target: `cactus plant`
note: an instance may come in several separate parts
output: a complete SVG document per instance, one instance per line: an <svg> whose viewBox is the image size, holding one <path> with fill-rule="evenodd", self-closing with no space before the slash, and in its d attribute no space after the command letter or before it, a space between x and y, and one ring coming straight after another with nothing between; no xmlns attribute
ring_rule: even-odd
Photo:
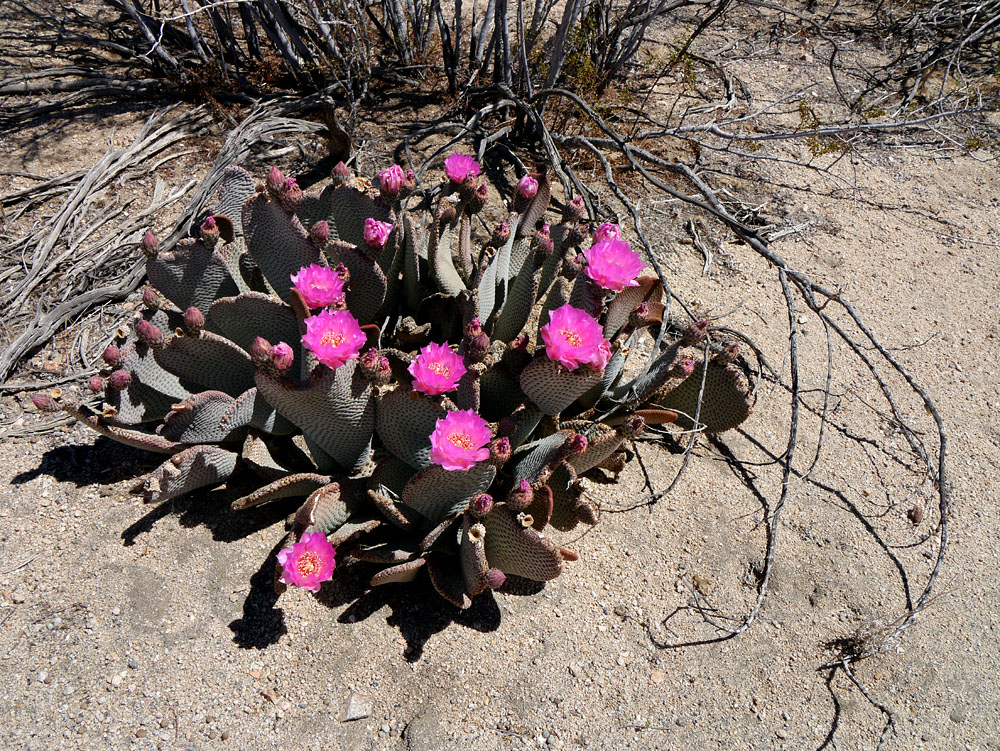
<svg viewBox="0 0 1000 751"><path fill-rule="evenodd" d="M62 410L111 438L171 456L144 480L143 500L154 504L221 482L243 467L261 479L257 490L231 503L234 510L299 498L274 583L315 589L334 572L334 555L381 563L371 586L410 581L426 572L439 594L460 608L487 589L524 591L528 580L543 582L558 576L577 555L555 544L544 532L598 522L595 507L584 498L583 475L604 470L616 475L626 464L627 446L651 424L678 423L715 432L731 429L747 417L752 402L738 346L698 322L683 327L664 319L663 289L613 224L602 224L592 237L579 200L568 201L557 225L543 224L552 193L544 173L521 176L509 207L489 238L476 243L473 230L489 197L475 159L451 155L437 205L425 220L405 207L415 178L396 164L381 172L373 189L338 164L330 187L311 196L275 167L259 186L242 168L229 168L216 203L191 239L166 252L150 232L141 242L149 285L131 331L104 351L105 370L86 384L100 404L75 404L50 395L35 398L40 410ZM646 327L663 343L642 367L626 367L627 353Z"/></svg>

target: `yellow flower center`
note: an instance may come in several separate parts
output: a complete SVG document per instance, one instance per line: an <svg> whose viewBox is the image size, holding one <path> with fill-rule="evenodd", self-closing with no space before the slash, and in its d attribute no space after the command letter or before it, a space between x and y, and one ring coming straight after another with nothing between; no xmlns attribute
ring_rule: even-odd
<svg viewBox="0 0 1000 751"><path fill-rule="evenodd" d="M450 377L450 369L445 364L438 361L432 361L427 366L429 370L440 376L446 377Z"/></svg>
<svg viewBox="0 0 1000 751"><path fill-rule="evenodd" d="M320 337L320 344L327 346L332 346L336 347L341 345L344 340L344 336L341 334L332 330L328 330Z"/></svg>
<svg viewBox="0 0 1000 751"><path fill-rule="evenodd" d="M468 450L475 448L473 442L468 434L462 433L453 433L448 436L448 440L458 447Z"/></svg>
<svg viewBox="0 0 1000 751"><path fill-rule="evenodd" d="M567 343L574 347L580 347L582 342L578 334L574 331L570 330L560 329L559 332Z"/></svg>
<svg viewBox="0 0 1000 751"><path fill-rule="evenodd" d="M316 574L321 570L321 562L319 556L313 552L307 552L300 556L296 564L296 569L301 576L306 577Z"/></svg>

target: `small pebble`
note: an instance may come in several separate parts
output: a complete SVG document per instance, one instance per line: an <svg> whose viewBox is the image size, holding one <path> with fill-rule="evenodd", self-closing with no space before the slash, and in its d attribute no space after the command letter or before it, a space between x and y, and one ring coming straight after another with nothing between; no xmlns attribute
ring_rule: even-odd
<svg viewBox="0 0 1000 751"><path fill-rule="evenodd" d="M139 668L138 662L134 658L130 658L127 663L129 668L135 670Z"/></svg>

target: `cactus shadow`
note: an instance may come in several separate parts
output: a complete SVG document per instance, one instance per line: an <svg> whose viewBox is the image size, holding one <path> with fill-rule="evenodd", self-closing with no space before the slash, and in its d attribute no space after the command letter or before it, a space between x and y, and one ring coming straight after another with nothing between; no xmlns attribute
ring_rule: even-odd
<svg viewBox="0 0 1000 751"><path fill-rule="evenodd" d="M257 571L251 576L249 592L244 601L242 616L229 624L234 643L242 649L264 649L278 642L287 631L282 608L275 607L279 596L274 587L274 573L277 562L277 554L284 545L284 540L280 540L272 549Z"/></svg>
<svg viewBox="0 0 1000 751"><path fill-rule="evenodd" d="M316 596L317 600L331 609L345 604L349 605L336 619L341 623L350 624L363 621L387 607L391 611L386 617L386 624L399 630L406 644L402 655L407 662L418 662L423 655L425 645L437 634L454 624L485 633L497 630L501 623L501 612L492 593L488 591L473 599L471 606L465 610L455 607L439 596L425 576L420 576L414 582L405 584L390 584L372 588L368 584L370 577L382 567L363 563L351 563L344 567Z"/></svg>
<svg viewBox="0 0 1000 751"><path fill-rule="evenodd" d="M199 490L152 507L150 511L123 531L121 536L125 546L132 546L140 535L151 532L157 522L171 515L177 516L179 524L186 528L204 526L211 531L213 540L220 542L235 542L281 521L295 508L295 499L268 504L238 512L231 511L229 506L232 501L245 494L246 488L222 486L209 490Z"/></svg>
<svg viewBox="0 0 1000 751"><path fill-rule="evenodd" d="M92 443L71 444L51 448L42 455L39 465L33 469L23 472L11 478L10 484L16 486L30 482L45 474L60 482L73 482L77 488L103 484L112 484L142 476L163 461L163 457L113 441L102 436Z"/></svg>

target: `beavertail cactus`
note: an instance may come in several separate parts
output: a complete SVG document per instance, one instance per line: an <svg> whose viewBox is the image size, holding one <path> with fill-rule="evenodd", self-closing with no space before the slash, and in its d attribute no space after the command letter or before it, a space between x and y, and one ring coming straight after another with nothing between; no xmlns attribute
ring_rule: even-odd
<svg viewBox="0 0 1000 751"><path fill-rule="evenodd" d="M371 587L426 577L448 602L462 608L486 590L520 591L558 576L577 555L551 541L545 531L597 523L598 511L581 478L593 473L621 471L631 453L627 446L670 423L717 433L745 420L753 401L740 348L702 320L682 325L663 317L667 308L661 280L643 275L644 263L616 224L585 221L584 203L575 196L546 224L552 189L544 172L521 175L489 238L479 237L474 216L488 211L491 192L474 157L454 153L445 160L440 196L426 222L404 202L417 185L414 172L393 164L376 176L374 189L339 163L328 186L317 195L305 194L295 179L273 167L258 188L249 172L228 168L217 202L181 243L166 249L150 231L140 241L149 284L130 331L105 347L102 370L85 382L96 409L47 394L32 398L41 412L63 411L114 440L169 456L142 486L146 502L161 502L225 480L238 471L260 478L255 490L231 503L234 511L265 503L300 503L279 560L275 586L317 590L352 558L383 565ZM628 350L647 329L662 345L645 364L626 368Z"/></svg>

